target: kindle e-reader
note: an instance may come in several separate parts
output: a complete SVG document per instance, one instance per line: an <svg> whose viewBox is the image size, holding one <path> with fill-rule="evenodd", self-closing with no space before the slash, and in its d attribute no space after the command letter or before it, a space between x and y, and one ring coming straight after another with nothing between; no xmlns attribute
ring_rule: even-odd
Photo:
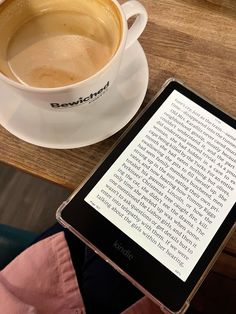
<svg viewBox="0 0 236 314"><path fill-rule="evenodd" d="M235 120L205 99L175 79L169 79L143 112L139 115L88 179L58 208L57 217L62 224L73 232L149 297L160 305L165 311L173 313L183 313L200 284L235 228L236 214L235 198L236 194L236 141Z"/></svg>

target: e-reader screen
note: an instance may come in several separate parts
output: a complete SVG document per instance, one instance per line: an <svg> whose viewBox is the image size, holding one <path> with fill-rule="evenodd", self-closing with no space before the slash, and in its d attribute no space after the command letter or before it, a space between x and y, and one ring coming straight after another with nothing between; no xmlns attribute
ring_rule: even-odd
<svg viewBox="0 0 236 314"><path fill-rule="evenodd" d="M160 304L175 312L186 307L234 229L236 217L235 205L236 175L236 143L235 120L231 117L176 80L170 79L163 88L137 117L93 173L83 185L74 192L58 211L58 220L73 232L124 275L147 295Z"/></svg>
<svg viewBox="0 0 236 314"><path fill-rule="evenodd" d="M234 205L235 199L236 175L235 167L236 163L236 137L234 128L177 90L173 90L156 112L152 116L104 174L84 199L91 206L185 283L212 239Z"/></svg>

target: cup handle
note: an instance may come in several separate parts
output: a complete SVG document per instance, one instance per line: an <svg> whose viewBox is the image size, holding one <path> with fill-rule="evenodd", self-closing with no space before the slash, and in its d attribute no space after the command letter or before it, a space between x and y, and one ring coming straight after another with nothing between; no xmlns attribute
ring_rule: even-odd
<svg viewBox="0 0 236 314"><path fill-rule="evenodd" d="M139 2L135 0L131 0L131 1L126 2L123 4L121 6L124 12L125 16L128 22L129 17L136 16L136 18L133 24L128 31L125 49L129 48L138 38L144 30L147 23L148 17L147 12L143 5Z"/></svg>

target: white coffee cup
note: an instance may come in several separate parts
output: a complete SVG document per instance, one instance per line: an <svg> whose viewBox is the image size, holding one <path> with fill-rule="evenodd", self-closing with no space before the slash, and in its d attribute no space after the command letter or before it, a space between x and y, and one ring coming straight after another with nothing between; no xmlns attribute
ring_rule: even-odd
<svg viewBox="0 0 236 314"><path fill-rule="evenodd" d="M136 0L132 0L120 5L117 0L105 0L111 2L116 8L120 18L121 24L121 36L118 48L115 53L105 66L93 75L84 80L78 82L71 85L67 85L60 87L43 88L39 87L35 87L23 84L12 79L0 72L0 80L10 88L12 92L17 93L26 100L25 105L33 105L43 109L52 111L77 109L86 105L95 105L104 100L116 78L118 74L121 61L123 57L124 50L127 49L136 41L143 31L147 22L147 13L144 7ZM130 17L135 17L135 21L129 29L128 28L127 22ZM5 3L3 3L0 7L1 8ZM0 20L0 28L2 27ZM8 27L6 23L4 27Z"/></svg>

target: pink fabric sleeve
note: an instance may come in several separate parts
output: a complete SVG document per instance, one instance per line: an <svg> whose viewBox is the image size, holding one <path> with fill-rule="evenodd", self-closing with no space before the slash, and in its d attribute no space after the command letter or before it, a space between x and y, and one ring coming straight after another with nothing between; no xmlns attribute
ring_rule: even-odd
<svg viewBox="0 0 236 314"><path fill-rule="evenodd" d="M131 306L126 310L121 313L122 314L163 314L163 313L158 305L152 302L149 298L145 297L144 297Z"/></svg>
<svg viewBox="0 0 236 314"><path fill-rule="evenodd" d="M5 269L0 272L0 313L9 314L47 314L51 313L64 314L84 314L85 310L82 298L77 281L76 275L71 261L70 254L63 232L61 232L37 243L26 250L14 259ZM153 303L148 298L144 297L121 314L157 314L161 313L160 309Z"/></svg>
<svg viewBox="0 0 236 314"><path fill-rule="evenodd" d="M9 291L7 289L0 281L0 309L1 313L8 314L24 314L36 314L37 312L34 307L21 301Z"/></svg>
<svg viewBox="0 0 236 314"><path fill-rule="evenodd" d="M0 299L5 301L0 303L0 313L19 314L39 313L76 314L85 313L84 306L71 260L69 250L66 242L64 238L64 234L61 232L37 243L26 250L13 260L0 274Z"/></svg>

